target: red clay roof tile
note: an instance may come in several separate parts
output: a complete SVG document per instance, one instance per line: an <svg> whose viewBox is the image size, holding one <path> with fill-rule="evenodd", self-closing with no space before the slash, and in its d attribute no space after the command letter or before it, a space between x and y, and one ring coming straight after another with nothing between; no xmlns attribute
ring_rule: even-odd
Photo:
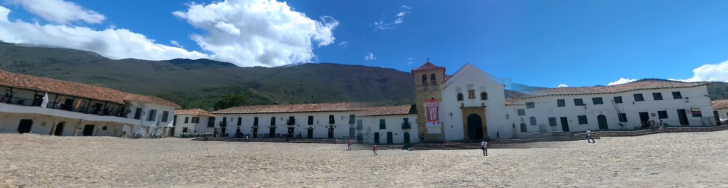
<svg viewBox="0 0 728 188"><path fill-rule="evenodd" d="M200 109L181 109L175 111L175 115L187 115L198 116L202 116L215 117L215 115L208 112L204 110Z"/></svg>
<svg viewBox="0 0 728 188"><path fill-rule="evenodd" d="M728 109L728 100L715 100L711 102L714 109L715 110L717 110Z"/></svg>
<svg viewBox="0 0 728 188"><path fill-rule="evenodd" d="M411 105L390 106L373 106L373 103L367 103L363 102L359 103L349 102L347 103L332 103L310 104L273 105L243 106L229 108L212 112L214 114L254 114L277 113L295 113L318 112L347 112L354 111L361 112L365 115L373 116L384 115L398 115L409 114Z"/></svg>

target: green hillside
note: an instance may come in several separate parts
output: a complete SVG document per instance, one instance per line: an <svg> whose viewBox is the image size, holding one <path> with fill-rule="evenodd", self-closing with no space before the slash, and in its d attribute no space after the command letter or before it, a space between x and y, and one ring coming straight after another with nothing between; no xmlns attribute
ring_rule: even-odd
<svg viewBox="0 0 728 188"><path fill-rule="evenodd" d="M186 108L200 108L211 110L213 105L223 95L233 93L245 93L254 104L292 104L359 101L375 101L390 105L415 103L412 77L410 73L387 68L335 64L331 63L309 64L271 68L259 67L238 67L233 64L204 59L200 60L176 59L164 61L152 61L132 59L112 60L91 52L59 48L24 46L0 42L0 69L13 72L108 87L132 93L155 95L172 101ZM713 99L728 99L728 83L719 83L709 85L709 91ZM540 88L514 84L514 89L526 91ZM515 91L506 91L506 96L512 96Z"/></svg>

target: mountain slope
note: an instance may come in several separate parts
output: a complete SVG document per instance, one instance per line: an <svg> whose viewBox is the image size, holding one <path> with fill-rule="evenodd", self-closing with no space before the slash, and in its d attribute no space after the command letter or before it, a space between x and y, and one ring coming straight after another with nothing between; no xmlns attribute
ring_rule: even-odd
<svg viewBox="0 0 728 188"><path fill-rule="evenodd" d="M335 64L331 63L307 64L271 68L259 67L238 67L232 64L205 59L196 60L178 59L163 61L152 61L132 59L112 60L91 52L59 48L31 46L24 46L0 42L0 69L13 72L102 86L133 93L156 95L174 102L186 108L196 108L211 109L212 105L223 95L231 93L245 93L257 104L292 104L359 101L372 101L390 105L414 103L414 93L412 77L410 73L387 68ZM712 99L728 99L728 83L718 82L708 86ZM513 84L513 89L520 91L530 91L544 88ZM507 98L518 93L514 91L506 91Z"/></svg>

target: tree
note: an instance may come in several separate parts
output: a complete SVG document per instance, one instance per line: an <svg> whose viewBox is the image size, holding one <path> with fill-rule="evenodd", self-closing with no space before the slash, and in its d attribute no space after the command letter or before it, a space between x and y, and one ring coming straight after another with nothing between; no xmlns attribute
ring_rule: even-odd
<svg viewBox="0 0 728 188"><path fill-rule="evenodd" d="M240 106L248 105L252 105L246 94L232 93L231 94L223 95L221 99L216 102L214 106L213 105L214 110L220 110L233 107Z"/></svg>

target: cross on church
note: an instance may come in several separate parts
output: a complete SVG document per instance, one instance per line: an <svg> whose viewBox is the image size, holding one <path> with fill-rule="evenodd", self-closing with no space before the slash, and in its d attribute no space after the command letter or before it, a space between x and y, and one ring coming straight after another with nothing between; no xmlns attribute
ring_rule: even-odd
<svg viewBox="0 0 728 188"><path fill-rule="evenodd" d="M453 113L451 111L449 115L451 116L452 119Z"/></svg>

